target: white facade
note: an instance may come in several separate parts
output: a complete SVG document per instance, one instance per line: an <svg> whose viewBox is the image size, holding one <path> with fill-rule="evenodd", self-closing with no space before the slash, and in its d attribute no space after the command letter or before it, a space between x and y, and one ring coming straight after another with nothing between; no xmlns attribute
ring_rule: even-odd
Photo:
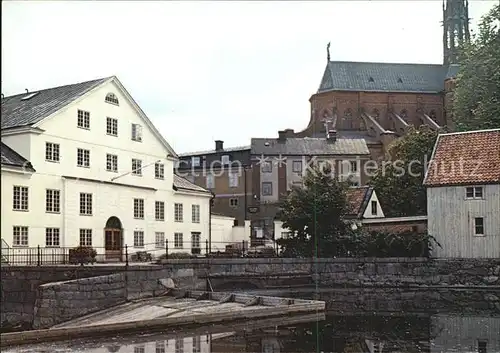
<svg viewBox="0 0 500 353"><path fill-rule="evenodd" d="M435 257L477 258L500 258L500 184L491 184L491 185L457 186L431 187L427 188L428 226L428 232L435 237L442 247L435 247ZM467 192L468 188L477 194L481 188L481 197L467 198ZM476 230L476 222L481 218L482 226Z"/></svg>
<svg viewBox="0 0 500 353"><path fill-rule="evenodd" d="M122 245L128 245L129 252L165 248L163 239L168 240L170 250L182 250L175 246L174 233L183 233L182 249L190 248L191 232L199 232L202 243L208 236L210 194L202 190L174 190L173 164L177 156L114 76L51 115L34 124L31 128L16 128L2 131L2 141L32 163L36 172L19 171L2 165L2 238L11 248L42 247L75 247L79 245L91 245L100 253L104 253L106 224L110 217L118 217L122 230ZM16 186L27 187L27 210L15 210L19 194L14 195ZM175 203L183 204L182 219L175 219ZM106 103L105 97L110 93L114 94L119 104ZM192 204L199 208L199 215L193 223ZM49 197L47 190L56 190L59 196ZM132 124L139 133L132 138ZM50 153L58 145L59 154ZM110 131L110 122L117 122ZM24 229L16 228L27 227L27 240ZM53 209L53 202L60 206ZM132 172L134 166L138 173ZM53 229L57 229L58 237Z"/></svg>

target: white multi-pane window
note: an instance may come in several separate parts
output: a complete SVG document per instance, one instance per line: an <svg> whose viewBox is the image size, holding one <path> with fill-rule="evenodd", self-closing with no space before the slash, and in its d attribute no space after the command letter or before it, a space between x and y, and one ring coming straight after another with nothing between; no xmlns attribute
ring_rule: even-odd
<svg viewBox="0 0 500 353"><path fill-rule="evenodd" d="M45 153L45 157L47 161L54 162L59 162L60 160L60 145L56 143L46 142Z"/></svg>
<svg viewBox="0 0 500 353"><path fill-rule="evenodd" d="M165 233L163 232L155 232L155 247L158 248L164 248L165 246Z"/></svg>
<svg viewBox="0 0 500 353"><path fill-rule="evenodd" d="M155 220L160 221L164 221L165 219L165 203L162 201L155 201Z"/></svg>
<svg viewBox="0 0 500 353"><path fill-rule="evenodd" d="M13 189L13 210L20 211L28 211L29 207L28 196L28 187L22 186L14 186Z"/></svg>
<svg viewBox="0 0 500 353"><path fill-rule="evenodd" d="M178 249L182 249L183 247L183 233L174 233L174 248Z"/></svg>
<svg viewBox="0 0 500 353"><path fill-rule="evenodd" d="M179 338L181 339L176 339L175 344L175 353L184 353L184 338Z"/></svg>
<svg viewBox="0 0 500 353"><path fill-rule="evenodd" d="M142 176L142 160L138 159L132 159L132 174L135 175Z"/></svg>
<svg viewBox="0 0 500 353"><path fill-rule="evenodd" d="M199 336L193 336L192 341L193 339L192 348L192 352L195 353L201 353L201 337Z"/></svg>
<svg viewBox="0 0 500 353"><path fill-rule="evenodd" d="M60 213L60 190L50 189L46 189L46 212L51 213Z"/></svg>
<svg viewBox="0 0 500 353"><path fill-rule="evenodd" d="M90 129L90 114L88 111L78 110L77 115L77 126L80 128L86 129Z"/></svg>
<svg viewBox="0 0 500 353"><path fill-rule="evenodd" d="M81 246L92 246L92 229L79 229L80 245Z"/></svg>
<svg viewBox="0 0 500 353"><path fill-rule="evenodd" d="M135 198L134 201L133 208L134 206L134 218L137 219L144 219L144 199L139 199Z"/></svg>
<svg viewBox="0 0 500 353"><path fill-rule="evenodd" d="M144 231L134 231L134 247L144 247Z"/></svg>
<svg viewBox="0 0 500 353"><path fill-rule="evenodd" d="M484 195L483 191L483 187L479 186L480 187L466 187L466 199L483 199L483 195Z"/></svg>
<svg viewBox="0 0 500 353"><path fill-rule="evenodd" d="M77 150L77 166L82 167L90 167L90 150L79 148Z"/></svg>
<svg viewBox="0 0 500 353"><path fill-rule="evenodd" d="M229 175L229 187L238 187L238 183L239 179L238 173L231 172L227 175Z"/></svg>
<svg viewBox="0 0 500 353"><path fill-rule="evenodd" d="M132 128L131 139L134 141L141 142L142 140L142 126L139 124L132 124Z"/></svg>
<svg viewBox="0 0 500 353"><path fill-rule="evenodd" d="M80 215L92 215L92 194L90 193L80 193Z"/></svg>
<svg viewBox="0 0 500 353"><path fill-rule="evenodd" d="M46 247L59 247L60 245L60 229L58 228L46 228Z"/></svg>
<svg viewBox="0 0 500 353"><path fill-rule="evenodd" d="M192 205L192 223L200 223L200 205Z"/></svg>
<svg viewBox="0 0 500 353"><path fill-rule="evenodd" d="M177 222L183 222L183 204L179 203L175 203L174 206L174 221Z"/></svg>
<svg viewBox="0 0 500 353"><path fill-rule="evenodd" d="M200 157L192 157L191 162L192 160L192 166L195 167L199 167L200 165Z"/></svg>
<svg viewBox="0 0 500 353"><path fill-rule="evenodd" d="M118 120L113 118L107 117L106 124L106 133L109 135L114 136L118 136Z"/></svg>
<svg viewBox="0 0 500 353"><path fill-rule="evenodd" d="M116 105L119 105L119 101L117 97L114 93L108 93L105 98L105 102L108 103Z"/></svg>
<svg viewBox="0 0 500 353"><path fill-rule="evenodd" d="M107 171L116 172L118 171L118 155L108 154L106 156L106 169Z"/></svg>
<svg viewBox="0 0 500 353"><path fill-rule="evenodd" d="M228 155L223 155L221 158L221 163L222 165L226 165L230 164L230 156Z"/></svg>
<svg viewBox="0 0 500 353"><path fill-rule="evenodd" d="M28 246L28 227L26 226L14 226L13 229L13 246Z"/></svg>
<svg viewBox="0 0 500 353"><path fill-rule="evenodd" d="M164 164L162 163L155 163L155 178L158 179L164 179Z"/></svg>

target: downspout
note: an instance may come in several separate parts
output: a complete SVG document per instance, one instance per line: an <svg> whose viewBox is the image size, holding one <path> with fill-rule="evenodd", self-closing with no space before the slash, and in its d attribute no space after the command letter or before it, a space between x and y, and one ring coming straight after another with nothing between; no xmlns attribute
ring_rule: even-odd
<svg viewBox="0 0 500 353"><path fill-rule="evenodd" d="M63 248L67 246L66 243L66 239L68 231L67 227L66 216L66 211L65 213L66 205L67 184L67 179L63 177L62 179L63 185L63 189L62 202L60 202L61 211L63 219L63 232L64 236L63 237L62 246Z"/></svg>
<svg viewBox="0 0 500 353"><path fill-rule="evenodd" d="M247 219L247 168L246 166L243 168L244 172L244 225Z"/></svg>
<svg viewBox="0 0 500 353"><path fill-rule="evenodd" d="M212 232L211 222L212 204L215 197L215 196L212 191L211 194L211 196L209 202L209 231L208 238L209 246L208 251L210 255L211 252L211 247L212 237L211 230ZM209 255L207 254L206 254L207 256Z"/></svg>

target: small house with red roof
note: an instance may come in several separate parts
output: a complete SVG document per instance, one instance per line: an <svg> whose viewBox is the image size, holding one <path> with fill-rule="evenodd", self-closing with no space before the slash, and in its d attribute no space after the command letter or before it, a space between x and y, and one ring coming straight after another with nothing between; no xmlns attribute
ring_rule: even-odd
<svg viewBox="0 0 500 353"><path fill-rule="evenodd" d="M500 129L443 134L438 136L430 163L423 183L427 187L428 219L428 233L436 238L442 247L435 250L435 257L458 258L500 258Z"/></svg>

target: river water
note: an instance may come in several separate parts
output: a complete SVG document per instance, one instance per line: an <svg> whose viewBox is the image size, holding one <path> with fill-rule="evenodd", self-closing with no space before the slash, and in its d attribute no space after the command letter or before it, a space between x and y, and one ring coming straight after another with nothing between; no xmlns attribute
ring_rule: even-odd
<svg viewBox="0 0 500 353"><path fill-rule="evenodd" d="M274 352L341 352L345 353L434 352L461 352L500 353L500 316L499 291L479 291L457 290L425 291L386 289L356 289L316 290L305 288L301 290L254 292L262 295L266 295L325 300L327 304L327 312L318 316L314 315L284 319L241 323L229 326L218 325L180 330L111 337L104 339L90 339L10 348L1 352L31 352L35 353L64 352L101 353L116 352L125 353L149 353Z"/></svg>

